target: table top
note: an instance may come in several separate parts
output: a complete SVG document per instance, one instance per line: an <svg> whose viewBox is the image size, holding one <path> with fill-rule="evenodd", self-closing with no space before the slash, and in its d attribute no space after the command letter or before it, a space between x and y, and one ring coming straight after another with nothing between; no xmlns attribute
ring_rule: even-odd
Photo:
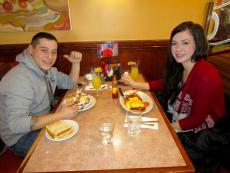
<svg viewBox="0 0 230 173"><path fill-rule="evenodd" d="M100 91L100 96L96 97L95 95L95 91L84 91L90 95L95 96L97 104L88 110L79 113L79 114L74 120L78 122L80 128L77 134L68 140L56 142L48 139L44 134L45 129L43 129L31 150L23 163L23 173L34 172L79 172L83 171L104 172L135 172L139 171L144 172L148 172L153 170L157 171L190 172L194 172L193 166L184 149L177 138L175 133L171 128L167 119L154 95L152 96L150 92L146 92L153 100L153 108L149 113L142 115L148 117L154 117L159 119L159 129L143 129L139 135L134 137L128 136L126 127L124 127L125 111L121 106L118 99L112 99L111 89L109 89ZM104 116L111 117L115 120L115 125L113 133L113 143L106 145L102 144L100 135L98 129L99 120ZM130 88L122 86L123 90L129 90Z"/></svg>

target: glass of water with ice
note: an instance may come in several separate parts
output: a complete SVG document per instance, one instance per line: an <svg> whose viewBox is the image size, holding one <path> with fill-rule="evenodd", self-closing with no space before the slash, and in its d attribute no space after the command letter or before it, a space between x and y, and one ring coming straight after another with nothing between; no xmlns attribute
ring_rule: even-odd
<svg viewBox="0 0 230 173"><path fill-rule="evenodd" d="M141 126L140 128L141 124L142 115L141 111L127 111L126 114L126 118L128 126L128 134L131 136L137 136L141 131Z"/></svg>
<svg viewBox="0 0 230 173"><path fill-rule="evenodd" d="M113 131L114 125L114 121L113 119L109 117L104 117L106 118L102 118L99 123L99 131L102 138L102 143L104 144L108 144L112 142Z"/></svg>

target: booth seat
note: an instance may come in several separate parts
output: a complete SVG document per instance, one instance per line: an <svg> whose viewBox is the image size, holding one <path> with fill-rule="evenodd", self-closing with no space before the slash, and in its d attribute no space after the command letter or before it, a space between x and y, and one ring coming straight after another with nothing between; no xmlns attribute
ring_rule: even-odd
<svg viewBox="0 0 230 173"><path fill-rule="evenodd" d="M23 159L23 158L16 156L8 149L6 149L0 156L0 172L9 173L16 173ZM13 67L18 63L16 62L12 62L8 63L4 62L0 62L0 82L2 78L12 67ZM0 145L3 145L3 143L4 142L0 141Z"/></svg>
<svg viewBox="0 0 230 173"><path fill-rule="evenodd" d="M0 157L0 172L3 173L16 173L19 167L23 160L23 158L16 156L8 149L6 149L6 150Z"/></svg>

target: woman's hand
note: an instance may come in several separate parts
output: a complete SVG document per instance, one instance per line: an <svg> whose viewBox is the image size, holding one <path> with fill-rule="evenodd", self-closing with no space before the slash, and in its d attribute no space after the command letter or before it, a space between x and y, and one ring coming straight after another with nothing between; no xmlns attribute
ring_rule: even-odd
<svg viewBox="0 0 230 173"><path fill-rule="evenodd" d="M69 55L64 55L64 58L68 59L72 64L79 64L81 62L82 58L82 53L75 51L71 51Z"/></svg>
<svg viewBox="0 0 230 173"><path fill-rule="evenodd" d="M171 123L172 128L177 132L182 130L180 126L178 121Z"/></svg>
<svg viewBox="0 0 230 173"><path fill-rule="evenodd" d="M135 86L136 82L128 75L124 75L122 76L120 81L124 83L124 84L129 86L135 88Z"/></svg>
<svg viewBox="0 0 230 173"><path fill-rule="evenodd" d="M149 89L149 84L146 82L137 82L132 79L129 75L124 75L122 76L120 81L126 85L127 85L133 88L138 89L149 90L150 88Z"/></svg>

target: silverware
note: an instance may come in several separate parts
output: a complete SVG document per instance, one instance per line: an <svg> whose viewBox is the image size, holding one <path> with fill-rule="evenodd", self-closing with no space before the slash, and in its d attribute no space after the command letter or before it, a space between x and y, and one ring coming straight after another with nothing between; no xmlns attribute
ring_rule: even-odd
<svg viewBox="0 0 230 173"><path fill-rule="evenodd" d="M148 126L152 127L150 126L156 126L156 124L146 124L144 123L143 125L143 122L141 125Z"/></svg>
<svg viewBox="0 0 230 173"><path fill-rule="evenodd" d="M119 86L119 91L121 95L123 98L124 100L126 98L126 94L125 96L121 88Z"/></svg>
<svg viewBox="0 0 230 173"><path fill-rule="evenodd" d="M160 121L156 120L151 120L149 121L141 121L141 124L146 125L150 125L154 126L156 122L157 123Z"/></svg>
<svg viewBox="0 0 230 173"><path fill-rule="evenodd" d="M141 123L151 123L160 122L157 120L152 120L148 121L141 121Z"/></svg>
<svg viewBox="0 0 230 173"><path fill-rule="evenodd" d="M83 110L85 106L85 104L84 104L79 107L79 111Z"/></svg>
<svg viewBox="0 0 230 173"><path fill-rule="evenodd" d="M156 122L143 122L145 123L141 122L141 124L146 125L155 125Z"/></svg>
<svg viewBox="0 0 230 173"><path fill-rule="evenodd" d="M107 85L105 85L100 88L103 89L107 88Z"/></svg>

